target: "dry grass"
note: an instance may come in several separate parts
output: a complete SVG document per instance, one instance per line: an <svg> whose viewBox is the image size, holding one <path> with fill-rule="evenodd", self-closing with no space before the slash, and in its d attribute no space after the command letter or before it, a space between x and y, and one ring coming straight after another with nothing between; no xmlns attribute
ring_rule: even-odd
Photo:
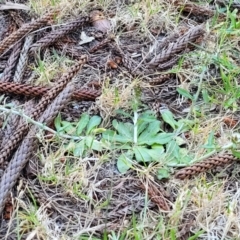
<svg viewBox="0 0 240 240"><path fill-rule="evenodd" d="M5 239L12 235L16 239L150 239L187 239L191 236L199 236L195 239L240 239L240 231L239 205L240 199L239 180L233 176L218 178L206 173L191 180L180 181L172 177L165 181L158 181L155 176L157 171L162 168L162 163L143 166L137 164L125 175L120 174L116 168L116 160L121 150L113 152L103 151L101 154L90 149L84 157L75 157L67 151L73 143L68 140L50 139L40 136L41 142L36 158L39 164L32 158L33 166L37 165L37 178L25 184L19 183L23 189L18 191L10 224L3 227L6 232ZM194 124L185 137L186 152L196 160L206 155L213 149L205 147L213 136L212 146L216 150L223 149L231 143L231 138L239 127L232 128L224 122L224 117L238 115L238 83L236 79L239 71L231 68L239 63L235 53L239 53L238 41L235 35L231 37L226 36L227 20L213 25L211 19L205 21L207 30L201 47L190 53L186 53L182 59L173 69L178 78L178 86L169 86L167 82L163 87L153 87L150 91L163 91L178 87L186 90L193 95L200 89L199 95L191 109L184 109L184 104L189 101L178 93L173 101L167 96L160 99L165 102L172 101L183 112L188 112L181 118L194 120ZM120 1L56 0L30 0L25 2L37 15L46 12L50 7L62 9L56 19L61 23L88 12L94 8L102 8L110 19L117 39L123 49L128 41L130 47L138 44L149 43L149 47L162 40L162 33L170 34L180 29L187 29L196 22L194 17L189 18L178 11L171 1ZM117 117L117 109L132 112L136 89L147 85L141 83L142 79L137 79L120 68L112 71L106 68L104 73L97 69L88 69L78 75L83 85L90 80L91 70L102 83L102 95L97 99L95 107L103 120L101 128L110 128L112 119ZM52 80L58 77L73 60L46 52L34 68L36 78L32 83L40 85L53 84ZM164 189L170 208L169 212L159 209L148 197L147 191L140 190L138 183L149 178ZM220 67L231 77L228 85L220 79ZM149 50L137 47L132 53L140 52L144 56ZM76 118L65 112L64 114L66 121L73 122ZM227 176L231 171L214 169L217 173L225 171ZM208 99L204 99L203 90L206 90ZM45 202L39 201L41 193ZM229 105L225 104L229 100Z"/></svg>
<svg viewBox="0 0 240 240"><path fill-rule="evenodd" d="M101 111L101 116L104 118L116 115L116 110L117 110L121 109L126 111L131 109L133 104L132 100L135 94L134 91L138 84L138 83L137 79L131 83L125 81L127 80L123 78L123 79L118 82L117 82L112 86L108 85L107 80L105 86L103 86L102 94L98 99L96 103L97 103L97 105Z"/></svg>
<svg viewBox="0 0 240 240"><path fill-rule="evenodd" d="M65 72L69 66L73 62L65 57L60 56L56 53L53 57L50 52L46 52L43 57L43 58L38 57L38 61L36 64L36 66L32 67L34 79L31 79L32 83L36 85L40 85L44 86L49 85L51 86L51 82Z"/></svg>

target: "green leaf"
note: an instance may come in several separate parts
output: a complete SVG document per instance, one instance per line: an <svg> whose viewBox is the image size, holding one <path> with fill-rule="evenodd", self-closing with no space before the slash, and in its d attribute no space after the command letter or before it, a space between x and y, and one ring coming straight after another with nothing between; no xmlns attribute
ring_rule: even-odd
<svg viewBox="0 0 240 240"><path fill-rule="evenodd" d="M189 151L185 148L180 148L179 152L180 156L179 163L184 164L189 164L193 159L193 158L190 154L189 156Z"/></svg>
<svg viewBox="0 0 240 240"><path fill-rule="evenodd" d="M164 121L165 122L169 124L175 131L177 124L177 123L174 118L172 113L168 110L166 110L161 113L163 114L161 114Z"/></svg>
<svg viewBox="0 0 240 240"><path fill-rule="evenodd" d="M193 96L186 90L182 88L179 88L178 86L177 91L178 93L187 98L193 100Z"/></svg>
<svg viewBox="0 0 240 240"><path fill-rule="evenodd" d="M88 114L87 113L83 113L81 116L81 117L78 123L77 124L77 129L76 134L79 135L81 134L83 130L87 125L89 121L90 118Z"/></svg>
<svg viewBox="0 0 240 240"><path fill-rule="evenodd" d="M83 156L83 155L85 148L85 139L84 139L78 143L76 143L74 148L73 150L73 154L75 157L79 157Z"/></svg>
<svg viewBox="0 0 240 240"><path fill-rule="evenodd" d="M138 144L142 144L140 145L146 144L150 146L154 144L165 144L171 141L175 135L174 133L160 133L155 136L151 136L153 137L146 138L140 142L139 140L138 143Z"/></svg>
<svg viewBox="0 0 240 240"><path fill-rule="evenodd" d="M168 168L163 168L159 169L157 173L157 177L159 180L164 179L166 179L170 177L170 172Z"/></svg>
<svg viewBox="0 0 240 240"><path fill-rule="evenodd" d="M100 125L101 121L101 117L97 116L92 116L94 117L91 117L87 125L87 129L86 133L89 134L96 126Z"/></svg>
<svg viewBox="0 0 240 240"><path fill-rule="evenodd" d="M133 149L135 156L136 160L139 162L148 162L152 161L152 158L148 151L149 149L146 148L141 146L137 146L133 148Z"/></svg>
<svg viewBox="0 0 240 240"><path fill-rule="evenodd" d="M138 120L143 121L149 123L153 122L157 120L155 116L151 113L146 112L142 114L141 114L138 119Z"/></svg>
<svg viewBox="0 0 240 240"><path fill-rule="evenodd" d="M133 125L130 123L125 123L119 122L115 120L113 120L112 124L114 128L118 131L119 134L128 138L131 139L133 138L133 132L132 134L133 129Z"/></svg>
<svg viewBox="0 0 240 240"><path fill-rule="evenodd" d="M62 129L61 127L60 131L64 130L67 134L73 134L74 133L76 129L71 122L66 121L62 121L61 123L62 125Z"/></svg>
<svg viewBox="0 0 240 240"><path fill-rule="evenodd" d="M129 139L128 137L116 134L116 132L111 130L107 130L102 134L102 138L110 142L115 143L117 142L122 143L127 143L132 142L132 139Z"/></svg>
<svg viewBox="0 0 240 240"><path fill-rule="evenodd" d="M139 135L147 128L148 124L148 123L141 120L138 120L138 135Z"/></svg>
<svg viewBox="0 0 240 240"><path fill-rule="evenodd" d="M157 120L149 124L147 129L145 130L149 131L150 134L151 132L151 136L153 136L157 134L161 129L160 127L161 123L161 122Z"/></svg>
<svg viewBox="0 0 240 240"><path fill-rule="evenodd" d="M195 126L193 125L197 123L196 119L195 121L191 120L183 119L181 119L177 121L177 127L182 129L181 132L184 132L192 128L192 126Z"/></svg>
<svg viewBox="0 0 240 240"><path fill-rule="evenodd" d="M122 153L118 159L117 163L117 167L120 173L124 174L125 173L132 167L132 161L133 155L132 151L128 151L127 153L123 154Z"/></svg>
<svg viewBox="0 0 240 240"><path fill-rule="evenodd" d="M129 139L129 138L125 136L119 135L116 134L114 137L113 141L115 142L124 143L131 143L132 141L132 139Z"/></svg>
<svg viewBox="0 0 240 240"><path fill-rule="evenodd" d="M204 230L200 230L194 234L194 236L189 237L188 240L194 240L199 239L197 238L201 235L206 231Z"/></svg>
<svg viewBox="0 0 240 240"><path fill-rule="evenodd" d="M203 147L207 149L214 149L216 145L215 142L215 140L214 131L212 130L209 135L207 141L207 142Z"/></svg>
<svg viewBox="0 0 240 240"><path fill-rule="evenodd" d="M210 97L207 90L205 89L202 90L202 94L204 102L205 103L209 103L210 101Z"/></svg>
<svg viewBox="0 0 240 240"><path fill-rule="evenodd" d="M151 148L153 149L147 149L148 154L150 155L153 161L160 161L161 157L164 152L164 147L162 146L156 145Z"/></svg>
<svg viewBox="0 0 240 240"><path fill-rule="evenodd" d="M85 142L89 149L95 150L97 151L101 151L102 149L101 143L98 141L93 138L95 137L89 136L85 138Z"/></svg>
<svg viewBox="0 0 240 240"><path fill-rule="evenodd" d="M179 151L180 149L176 142L177 141L171 140L167 145L167 149L166 151L168 155L168 156L177 158L178 160L180 156L179 154Z"/></svg>
<svg viewBox="0 0 240 240"><path fill-rule="evenodd" d="M133 128L134 130L134 125L132 123L128 122L124 123L124 124L126 128L127 129L128 129L130 133L131 138L132 140L134 132Z"/></svg>
<svg viewBox="0 0 240 240"><path fill-rule="evenodd" d="M235 29L236 28L236 24L237 14L238 10L236 9L235 9L229 14L230 16L231 22L230 27L231 29Z"/></svg>
<svg viewBox="0 0 240 240"><path fill-rule="evenodd" d="M109 141L112 141L114 136L116 135L116 132L112 130L106 130L104 133L103 131L102 138Z"/></svg>
<svg viewBox="0 0 240 240"><path fill-rule="evenodd" d="M97 129L93 129L92 132L94 134L100 134L106 131L106 129L104 128L95 128Z"/></svg>
<svg viewBox="0 0 240 240"><path fill-rule="evenodd" d="M236 151L232 149L232 154L236 157L240 159L240 152L238 151Z"/></svg>
<svg viewBox="0 0 240 240"><path fill-rule="evenodd" d="M138 138L138 143L141 144L145 143L145 142L153 137L161 130L160 127L161 122L156 120L156 121L153 122L149 124L146 128L140 135Z"/></svg>
<svg viewBox="0 0 240 240"><path fill-rule="evenodd" d="M57 131L58 132L60 132L61 126L61 116L59 113L56 118L54 120L54 124Z"/></svg>

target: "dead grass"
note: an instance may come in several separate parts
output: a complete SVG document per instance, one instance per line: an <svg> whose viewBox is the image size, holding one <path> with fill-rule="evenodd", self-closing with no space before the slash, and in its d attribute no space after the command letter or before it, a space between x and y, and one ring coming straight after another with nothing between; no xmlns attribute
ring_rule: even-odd
<svg viewBox="0 0 240 240"><path fill-rule="evenodd" d="M68 140L52 139L48 140L41 136L41 144L36 155L39 162L37 178L28 182L24 189L18 192L9 226L5 226L6 232L5 239L12 235L16 239L149 239L187 239L192 236L199 236L195 239L239 239L240 233L239 203L240 199L239 180L234 179L234 188L229 188L232 178L216 178L209 174L204 174L191 180L179 181L171 177L168 181L157 181L155 175L157 171L162 168L161 164L150 164L146 167L136 164L130 172L122 176L116 168L116 160L119 152L103 152L89 151L84 158L71 156L66 149L71 147ZM211 146L221 150L228 145L233 134L238 128L233 129L225 124L223 118L230 115L238 115L238 94L234 91L238 86L235 73L231 66L237 66L239 61L236 55L239 50L238 41L235 35L231 37L226 36L226 21L212 25L211 19L206 21L206 32L202 47L184 55L182 64L175 65L174 70L178 78L178 87L184 89L194 96L199 88L201 89L194 105L182 118L196 121L185 139L187 152L196 160L208 154L213 149L204 147L208 143L212 133L214 139ZM182 15L173 4L166 1L120 1L56 0L30 0L25 3L37 14L41 14L52 8L62 9L57 17L59 23L89 12L93 8L102 8L113 23L113 31L117 36L120 44L128 39L131 45L150 42L152 47L156 41L162 41L164 33L168 35L180 29L184 29L196 23L195 18ZM96 101L96 108L103 119L102 128L110 128L112 119L116 117L116 110L132 111L136 88L146 86L119 67L116 71L105 68L105 73L95 69L85 70L83 75L79 74L80 84L84 85L90 78L92 72L102 81L102 94ZM46 52L33 70L36 76L33 83L39 85L54 84L50 82L59 76L72 61L68 57L55 55L50 52ZM170 207L170 211L162 211L149 198L147 192L141 190L137 184L143 179L150 179L163 188ZM176 93L175 102L180 112L184 111L184 105L188 99ZM221 81L220 68L232 77L231 84L235 83L233 88ZM140 52L143 56L148 50L136 48L132 53ZM39 204L37 196L40 191L45 202ZM232 97L233 101L228 107L223 104ZM70 115L65 119L70 122L77 118ZM172 99L168 96L160 99L166 102ZM203 90L207 91L208 100L204 99ZM203 79L200 77L206 67Z"/></svg>
<svg viewBox="0 0 240 240"><path fill-rule="evenodd" d="M130 83L129 82L125 77L114 84L113 86L109 85L108 81L107 80L105 86L103 86L102 94L98 99L96 103L99 108L101 111L101 116L104 118L117 115L116 114L116 110L117 110L121 109L126 111L131 109L133 104L132 98L133 99L135 94L134 91L138 84L138 81L136 80Z"/></svg>

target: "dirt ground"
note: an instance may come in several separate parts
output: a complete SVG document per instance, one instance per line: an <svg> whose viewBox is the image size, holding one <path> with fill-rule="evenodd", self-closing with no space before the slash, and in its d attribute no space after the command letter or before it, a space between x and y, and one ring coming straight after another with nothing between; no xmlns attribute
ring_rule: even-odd
<svg viewBox="0 0 240 240"><path fill-rule="evenodd" d="M215 0L187 1L170 0L164 1L147 0L143 1L37 0L18 0L0 3L0 199L4 203L0 219L0 239L180 239L240 239L240 229L239 150L240 137L239 132L239 64L240 4L236 1ZM34 114L40 103L52 89L57 89L56 99L68 86L71 90L67 100L60 103L49 124L40 120L46 108L54 102L54 98L49 100L45 108L37 118ZM2 200L6 172L14 159L20 161L22 155L18 154L28 138L34 139L35 145L27 148L27 157L6 197ZM16 141L12 139L24 124L25 128ZM73 70L83 58L85 62L77 71ZM63 75L68 81L61 90ZM37 129L34 135L29 135L33 126ZM48 19L44 20L49 12L54 12ZM78 100L73 93L78 92Z"/></svg>

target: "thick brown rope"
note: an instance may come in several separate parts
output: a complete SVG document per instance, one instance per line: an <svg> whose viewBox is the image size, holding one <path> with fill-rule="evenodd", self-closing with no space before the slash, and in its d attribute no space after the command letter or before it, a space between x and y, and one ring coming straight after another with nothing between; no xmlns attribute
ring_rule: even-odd
<svg viewBox="0 0 240 240"><path fill-rule="evenodd" d="M177 39L177 41L173 43L170 43L168 47L155 57L148 63L148 67L152 68L156 68L159 64L165 62L163 61L168 61L171 57L175 57L175 54L177 54L183 51L195 41L200 37L203 36L204 32L205 32L202 26L198 26L191 29L185 34Z"/></svg>
<svg viewBox="0 0 240 240"><path fill-rule="evenodd" d="M11 114L9 118L8 123L5 128L3 132L3 138L2 142L0 146L0 148L3 148L6 143L7 143L9 139L13 134L15 132L19 125L23 124L25 120L20 117L20 116L13 114ZM24 104L24 112L27 116L31 114L32 110L33 109L35 104L34 100L30 100ZM3 169L5 166L4 164ZM19 105L17 104L16 104L17 106Z"/></svg>
<svg viewBox="0 0 240 240"><path fill-rule="evenodd" d="M27 66L28 56L28 51L33 41L33 35L30 35L26 37L23 47L20 54L19 59L15 72L14 76L13 81L16 82L20 83L22 80L23 75L26 67Z"/></svg>
<svg viewBox="0 0 240 240"><path fill-rule="evenodd" d="M24 24L21 28L14 32L2 41L0 43L0 55L4 53L10 46L14 44L20 39L29 33L47 24L47 22L51 20L56 15L57 11L56 10L48 13L42 17L30 23L26 24Z"/></svg>
<svg viewBox="0 0 240 240"><path fill-rule="evenodd" d="M38 97L42 96L47 93L47 91L51 88L34 86L26 84L21 84L10 82L1 82L1 77L0 80L0 92L6 93L10 93L14 94L27 96ZM75 100L95 100L101 93L100 91L91 89L80 89L74 91L72 97Z"/></svg>
<svg viewBox="0 0 240 240"><path fill-rule="evenodd" d="M51 102L66 85L80 69L82 65L86 62L86 58L84 55L83 58L76 63L75 65L70 68L68 72L63 75L58 82L56 82L55 86L48 91L42 98L38 104L36 106L30 116L33 119L37 119L40 115ZM0 153L0 164L1 164L9 157L12 152L17 146L22 139L26 134L28 128L28 124L23 124L18 127L18 128L1 150Z"/></svg>
<svg viewBox="0 0 240 240"><path fill-rule="evenodd" d="M20 41L14 46L6 65L2 75L0 81L4 81L8 82L10 80L13 70L15 67L21 51L22 45L22 41Z"/></svg>
<svg viewBox="0 0 240 240"><path fill-rule="evenodd" d="M10 162L3 175L0 184L0 213L2 212L6 202L9 193L12 188L15 184L20 175L21 171L24 167L36 148L38 141L36 135L39 130L37 126L32 126L28 134L24 139ZM47 108L44 112L42 116L38 120L38 122L43 123L47 125L51 123L61 109L64 108L69 101L71 97L74 87L73 83L69 82L67 86Z"/></svg>
<svg viewBox="0 0 240 240"><path fill-rule="evenodd" d="M66 35L73 31L82 26L87 22L89 21L89 17L81 17L81 18L72 22L66 24L62 26L62 27L51 32L42 38L32 45L31 50L34 51L39 48L45 47L49 46L53 44Z"/></svg>
<svg viewBox="0 0 240 240"><path fill-rule="evenodd" d="M217 167L217 166L221 166L232 162L236 160L237 160L237 158L230 154L226 154L219 156L215 156L198 163L194 164L193 165L182 169L178 171L175 175L176 178L181 179L189 178L197 175L198 174Z"/></svg>

